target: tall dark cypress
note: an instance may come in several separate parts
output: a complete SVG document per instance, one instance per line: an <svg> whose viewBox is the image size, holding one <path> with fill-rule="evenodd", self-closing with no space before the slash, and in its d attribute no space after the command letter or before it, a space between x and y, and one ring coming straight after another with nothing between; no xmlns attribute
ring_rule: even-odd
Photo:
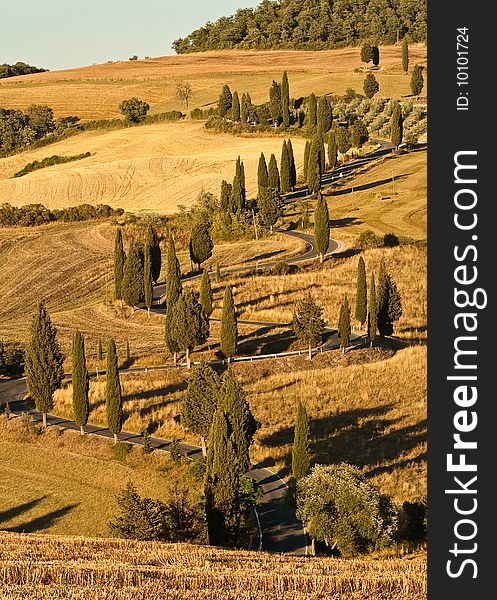
<svg viewBox="0 0 497 600"><path fill-rule="evenodd" d="M280 191L280 179L278 167L276 158L274 154L271 154L269 163L268 172L269 188Z"/></svg>
<svg viewBox="0 0 497 600"><path fill-rule="evenodd" d="M347 296L346 295L340 310L340 313L338 327L340 342L340 346L342 349L342 353L344 353L350 342L351 331L350 308Z"/></svg>
<svg viewBox="0 0 497 600"><path fill-rule="evenodd" d="M221 320L220 348L223 355L229 359L235 355L237 347L238 330L236 312L231 288L228 286L225 290L223 300L223 304Z"/></svg>
<svg viewBox="0 0 497 600"><path fill-rule="evenodd" d="M167 255L166 290L166 304L165 327L165 333L166 345L168 349L174 356L174 362L176 365L177 355L179 348L174 338L172 328L172 318L174 305L180 295L182 290L180 265L176 255L174 240L171 233L169 239Z"/></svg>
<svg viewBox="0 0 497 600"><path fill-rule="evenodd" d="M121 229L117 229L115 236L114 263L114 276L115 298L117 300L122 300L122 282L124 271L124 267L126 258L123 246Z"/></svg>
<svg viewBox="0 0 497 600"><path fill-rule="evenodd" d="M321 189L321 170L322 142L320 137L316 135L311 142L310 147L307 165L307 185L310 194L315 194Z"/></svg>
<svg viewBox="0 0 497 600"><path fill-rule="evenodd" d="M333 130L329 132L328 139L328 169L332 170L337 166L338 151L335 132Z"/></svg>
<svg viewBox="0 0 497 600"><path fill-rule="evenodd" d="M247 98L245 93L243 93L242 96L240 104L240 119L241 123L247 123L248 121L248 109Z"/></svg>
<svg viewBox="0 0 497 600"><path fill-rule="evenodd" d="M288 146L285 140L282 145L282 149L280 165L280 190L282 194L286 194L290 192L292 188L290 160L288 150Z"/></svg>
<svg viewBox="0 0 497 600"><path fill-rule="evenodd" d="M391 141L394 146L398 148L402 142L403 136L403 123L402 110L399 102L395 102L394 105L391 118Z"/></svg>
<svg viewBox="0 0 497 600"><path fill-rule="evenodd" d="M291 184L291 188L294 189L296 185L297 181L297 175L295 159L294 155L293 146L290 138L287 143L288 153L290 164Z"/></svg>
<svg viewBox="0 0 497 600"><path fill-rule="evenodd" d="M307 183L308 178L309 162L311 143L308 139L305 144L304 155L304 163L303 167L304 173L304 179Z"/></svg>
<svg viewBox="0 0 497 600"><path fill-rule="evenodd" d="M357 279L356 296L355 317L362 327L366 323L367 315L367 284L365 263L363 257L361 256L358 261Z"/></svg>
<svg viewBox="0 0 497 600"><path fill-rule="evenodd" d="M159 279L161 271L161 252L158 235L154 227L150 224L147 229L147 234L145 244L149 245L151 254L152 276L153 282L156 283Z"/></svg>
<svg viewBox="0 0 497 600"><path fill-rule="evenodd" d="M233 98L231 91L228 85L226 83L223 87L218 103L218 112L220 117L224 118L230 110L232 106Z"/></svg>
<svg viewBox="0 0 497 600"><path fill-rule="evenodd" d="M292 475L296 481L307 475L310 463L309 442L309 423L307 413L304 404L299 399L297 405L292 453Z"/></svg>
<svg viewBox="0 0 497 600"><path fill-rule="evenodd" d="M328 98L323 96L319 98L317 105L317 126L323 133L327 133L330 129L332 125L332 110Z"/></svg>
<svg viewBox="0 0 497 600"><path fill-rule="evenodd" d="M211 282L208 269L204 269L204 271L201 279L199 295L199 301L202 307L204 313L208 318L212 314L213 308L213 298Z"/></svg>
<svg viewBox="0 0 497 600"><path fill-rule="evenodd" d="M393 278L386 270L384 259L380 264L380 268L378 280L377 303L377 323L379 335L382 337L392 335L394 328L394 322L402 317L402 307L400 294Z"/></svg>
<svg viewBox="0 0 497 600"><path fill-rule="evenodd" d="M239 175L235 173L232 186L231 191L230 212L234 214L236 213L238 214L242 212L244 207L243 198L243 191Z"/></svg>
<svg viewBox="0 0 497 600"><path fill-rule="evenodd" d="M112 338L109 342L107 357L106 382L106 404L107 424L109 429L114 435L114 443L116 444L118 440L118 435L122 429L123 411L122 396L118 368L118 360L115 342Z"/></svg>
<svg viewBox="0 0 497 600"><path fill-rule="evenodd" d="M72 393L74 420L80 427L81 436L84 434L84 426L87 424L89 415L89 377L86 365L84 338L80 332L76 331L73 338L72 353Z"/></svg>
<svg viewBox="0 0 497 600"><path fill-rule="evenodd" d="M316 248L320 256L320 262L323 263L325 254L328 252L330 236L329 215L327 202L320 192L317 195L317 202L314 217L314 235Z"/></svg>
<svg viewBox="0 0 497 600"><path fill-rule="evenodd" d="M240 102L239 98L238 93L236 90L233 94L232 99L231 116L232 121L237 122L241 121L240 120Z"/></svg>
<svg viewBox="0 0 497 600"><path fill-rule="evenodd" d="M418 96L421 94L424 84L424 79L422 73L422 67L416 63L412 72L410 84L411 91L414 96Z"/></svg>
<svg viewBox="0 0 497 600"><path fill-rule="evenodd" d="M244 163L241 160L240 155L236 162L235 176L238 178L240 187L240 197L241 199L239 203L240 208L240 212L244 210L246 201L246 184Z"/></svg>
<svg viewBox="0 0 497 600"><path fill-rule="evenodd" d="M265 157L263 153L261 153L258 166L258 196L260 197L264 191L268 189L269 185L269 178L267 165Z"/></svg>
<svg viewBox="0 0 497 600"><path fill-rule="evenodd" d="M371 276L370 289L368 307L368 335L370 342L370 347L373 347L377 334L377 312L378 308L377 305L376 290L374 272Z"/></svg>
<svg viewBox="0 0 497 600"><path fill-rule="evenodd" d="M285 71L282 78L281 92L282 114L282 126L286 128L290 126L290 101L289 84L287 72Z"/></svg>
<svg viewBox="0 0 497 600"><path fill-rule="evenodd" d="M125 263L124 272L121 289L123 301L129 306L133 308L144 300L144 259L143 248L140 242L133 241L131 245L127 259Z"/></svg>
<svg viewBox="0 0 497 600"><path fill-rule="evenodd" d="M314 93L311 93L308 98L307 114L306 121L306 125L310 128L316 127L317 123L317 99Z"/></svg>
<svg viewBox="0 0 497 600"><path fill-rule="evenodd" d="M226 213L230 213L231 203L232 189L232 185L225 180L223 180L221 184L220 199L220 206L222 210Z"/></svg>
<svg viewBox="0 0 497 600"><path fill-rule="evenodd" d="M180 351L186 351L186 356L187 368L190 369L190 353L197 346L205 342L209 334L209 326L207 317L205 315L194 291L188 289L183 292L175 303L173 309L171 331Z"/></svg>
<svg viewBox="0 0 497 600"><path fill-rule="evenodd" d="M408 72L409 66L409 50L408 43L406 38L405 37L402 46L402 68L405 74L409 73Z"/></svg>
<svg viewBox="0 0 497 600"><path fill-rule="evenodd" d="M53 408L53 394L61 386L63 378L63 356L57 340L57 330L53 324L46 308L43 303L39 303L32 319L30 340L25 353L25 370L27 386L31 397L34 401L38 411L42 413L43 427L47 427L46 413Z"/></svg>
<svg viewBox="0 0 497 600"><path fill-rule="evenodd" d="M145 304L147 308L147 318L150 319L150 310L153 304L153 269L152 248L150 244L150 240L147 238L144 249L144 296Z"/></svg>
<svg viewBox="0 0 497 600"><path fill-rule="evenodd" d="M191 236L189 249L192 262L196 264L199 270L201 268L201 264L207 260L212 256L212 251L214 246L210 234L209 227L210 227L208 222L198 222L193 225L191 232Z"/></svg>

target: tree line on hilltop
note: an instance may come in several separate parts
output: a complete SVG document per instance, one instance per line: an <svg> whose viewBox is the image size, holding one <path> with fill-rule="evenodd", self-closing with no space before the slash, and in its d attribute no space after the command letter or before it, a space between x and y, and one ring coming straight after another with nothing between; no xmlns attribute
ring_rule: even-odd
<svg viewBox="0 0 497 600"><path fill-rule="evenodd" d="M216 21L207 23L187 36L174 41L172 47L178 54L235 48L264 50L279 49L294 49L319 50L356 45L363 41L374 39L378 43L394 43L407 36L412 42L424 42L427 35L427 17L426 0L280 0L276 1L264 0L257 7L240 9L232 16L222 17Z"/></svg>
<svg viewBox="0 0 497 600"><path fill-rule="evenodd" d="M5 78L36 73L47 72L49 69L39 68L20 61L13 64L9 64L5 63L0 65L0 79Z"/></svg>

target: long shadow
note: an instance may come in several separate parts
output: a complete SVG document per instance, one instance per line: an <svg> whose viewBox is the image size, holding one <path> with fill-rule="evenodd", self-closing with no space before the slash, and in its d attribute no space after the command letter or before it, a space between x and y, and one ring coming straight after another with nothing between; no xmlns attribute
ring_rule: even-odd
<svg viewBox="0 0 497 600"><path fill-rule="evenodd" d="M351 248L341 252L332 254L334 259L350 258L357 255L362 253L363 249Z"/></svg>
<svg viewBox="0 0 497 600"><path fill-rule="evenodd" d="M331 194L332 197L349 194L353 191L362 191L375 188L392 182L392 177L380 180L366 184L356 186L352 186L347 188L337 190L333 190ZM394 179L396 183L410 174L403 174L399 175L395 175Z"/></svg>
<svg viewBox="0 0 497 600"><path fill-rule="evenodd" d="M275 292L271 294L267 294L263 296L251 299L237 304L237 308L239 309L250 306L257 305L265 301L270 300L276 302L279 297L287 296L288 292L286 290L281 292ZM314 283L307 286L297 288L292 290L293 293L305 292L305 291L321 287L319 284ZM279 303L278 306L282 306Z"/></svg>
<svg viewBox="0 0 497 600"><path fill-rule="evenodd" d="M20 515L27 512L33 508L46 498L46 496L43 496L30 501L0 512L0 523L7 521Z"/></svg>
<svg viewBox="0 0 497 600"><path fill-rule="evenodd" d="M394 469L402 468L414 463L420 463L425 461L428 453L424 452L411 459L404 459L395 463L391 465L378 467L374 468L367 473L367 477L374 477L374 476L386 473L392 473Z"/></svg>
<svg viewBox="0 0 497 600"><path fill-rule="evenodd" d="M61 518L70 512L80 504L78 503L68 505L60 509L51 512L21 524L15 527L7 528L5 529L6 531L31 533L47 529Z"/></svg>
<svg viewBox="0 0 497 600"><path fill-rule="evenodd" d="M330 220L329 223L330 227L335 228L347 227L348 226L353 224L358 225L363 223L364 222L360 220L355 217L347 217L343 218L334 220Z"/></svg>
<svg viewBox="0 0 497 600"><path fill-rule="evenodd" d="M259 350L261 354L276 353L286 351L295 339L294 333L289 329L278 334L274 334L261 339L254 337L243 342L238 347L238 353L247 355L254 354Z"/></svg>
<svg viewBox="0 0 497 600"><path fill-rule="evenodd" d="M144 400L159 396L162 397L166 397L176 392L185 390L187 386L187 381L180 381L180 382L168 385L164 387L153 389L127 394L122 397L123 401L132 400Z"/></svg>

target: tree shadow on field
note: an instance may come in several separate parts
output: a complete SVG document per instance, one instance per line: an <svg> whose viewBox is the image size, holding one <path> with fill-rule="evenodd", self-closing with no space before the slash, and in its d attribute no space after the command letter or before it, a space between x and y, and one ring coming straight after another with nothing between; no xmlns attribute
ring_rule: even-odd
<svg viewBox="0 0 497 600"><path fill-rule="evenodd" d="M294 304L293 302L289 302L279 303L278 298L287 296L289 291L283 291L281 292L276 292L248 300L237 304L237 310L239 311L243 308L252 306L256 306L265 301L270 301L275 306L282 307L290 304ZM292 289L292 293L296 293L309 291L313 289L319 288L322 286L316 283L309 284L311 285L295 288Z"/></svg>
<svg viewBox="0 0 497 600"><path fill-rule="evenodd" d="M5 528L6 531L32 533L47 529L57 522L61 518L70 512L80 504L75 502L75 504L71 504L64 507L50 512L44 515L31 520L14 527Z"/></svg>
<svg viewBox="0 0 497 600"><path fill-rule="evenodd" d="M176 392L183 391L187 388L187 380L171 384L163 387L141 391L123 395L122 397L123 401L138 400L145 400L150 399L156 397L162 397L164 398Z"/></svg>
<svg viewBox="0 0 497 600"><path fill-rule="evenodd" d="M339 228L346 227L352 225L360 225L364 222L355 217L343 217L345 218L337 219L333 220L333 219L329 220L329 224L331 228Z"/></svg>
<svg viewBox="0 0 497 600"><path fill-rule="evenodd" d="M334 189L331 195L332 197L349 194L353 192L367 190L375 188L380 186L389 184L396 183L410 175L410 173L406 174L396 175L393 177L391 177L361 185L335 190Z"/></svg>
<svg viewBox="0 0 497 600"><path fill-rule="evenodd" d="M261 338L255 335L238 345L238 353L248 356L258 354L272 354L286 351L295 340L295 336L292 330L288 330L277 334L269 335Z"/></svg>
<svg viewBox="0 0 497 600"><path fill-rule="evenodd" d="M45 495L22 504L18 505L6 510L0 512L0 523L10 520L30 510L36 506L47 497Z"/></svg>

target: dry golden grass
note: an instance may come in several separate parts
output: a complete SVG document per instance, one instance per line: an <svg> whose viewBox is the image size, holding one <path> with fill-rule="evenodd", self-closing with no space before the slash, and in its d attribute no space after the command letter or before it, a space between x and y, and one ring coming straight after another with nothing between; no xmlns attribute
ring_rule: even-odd
<svg viewBox="0 0 497 600"><path fill-rule="evenodd" d="M236 137L208 132L199 121L150 125L120 130L88 132L67 139L47 147L0 159L0 196L3 201L18 206L39 201L50 208L62 208L83 203L95 204L104 203L134 212L142 211L166 213L174 213L179 205L190 206L203 189L218 194L222 179L231 181L234 175L236 159L239 155L245 164L248 195L256 193L258 160L262 150L268 158L274 152L279 160L282 144L282 137ZM42 169L20 178L12 178L13 174L28 163L52 154L73 155L91 151L92 156L77 162ZM302 163L305 142L304 138L295 138L293 142L298 169Z"/></svg>
<svg viewBox="0 0 497 600"><path fill-rule="evenodd" d="M0 539L2 550L0 558L0 593L3 598L11 600L29 597L34 600L66 598L73 600L146 598L150 600L204 600L208 599L241 600L260 598L271 600L422 600L426 597L426 558L423 553L411 559L353 560L302 557L220 549L179 544L144 543L132 541L70 538L2 533Z"/></svg>
<svg viewBox="0 0 497 600"><path fill-rule="evenodd" d="M0 527L7 530L31 532L41 531L55 534L93 536L109 536L107 521L117 513L116 496L129 480L133 481L141 494L151 497L166 499L171 482L182 482L190 487L193 494L197 494L197 488L187 464L175 462L165 453L155 452L145 457L139 447L134 447L123 463L115 459L112 441L90 436L81 437L78 432L51 427L43 435L31 436L23 429L20 418L7 420L5 416L0 415Z"/></svg>
<svg viewBox="0 0 497 600"><path fill-rule="evenodd" d="M75 329L79 328L87 337L87 350L90 357L95 355L99 336L105 342L110 336L116 339L120 356L124 358L126 341L129 341L133 355L160 353L164 350L163 318L153 314L149 322L143 312L120 309L118 305L103 303L113 294L113 261L114 229L109 223L85 223L59 224L30 228L0 228L0 293L3 300L0 307L0 338L26 340L29 335L30 316L39 300L44 301L59 331L60 339L66 352L70 352L70 343ZM223 266L253 260L266 254L272 255L282 250L277 256L285 257L298 251L301 243L287 237L280 236L257 242L250 241L215 246L213 260ZM189 262L185 254L181 256L184 268L189 270Z"/></svg>
<svg viewBox="0 0 497 600"><path fill-rule="evenodd" d="M350 87L363 94L364 72L353 72L362 66L359 47L316 52L296 51L229 51L200 53L178 56L169 56L137 61L113 63L11 78L0 81L0 107L24 108L34 103L48 104L54 108L57 116L75 114L84 119L105 118L119 116L118 104L124 99L136 96L149 102L152 112L183 108L174 97L176 80L186 79L191 82L195 92L193 106L206 106L216 102L223 84L227 83L240 93L250 92L254 102L265 102L272 79L279 79L284 69L289 72L292 97L299 97L313 91L320 95L327 93L342 94ZM401 67L401 46L380 46L381 68L374 73L380 85L379 95L387 97L410 94L409 77L403 74ZM410 45L410 64L426 64L426 45Z"/></svg>

